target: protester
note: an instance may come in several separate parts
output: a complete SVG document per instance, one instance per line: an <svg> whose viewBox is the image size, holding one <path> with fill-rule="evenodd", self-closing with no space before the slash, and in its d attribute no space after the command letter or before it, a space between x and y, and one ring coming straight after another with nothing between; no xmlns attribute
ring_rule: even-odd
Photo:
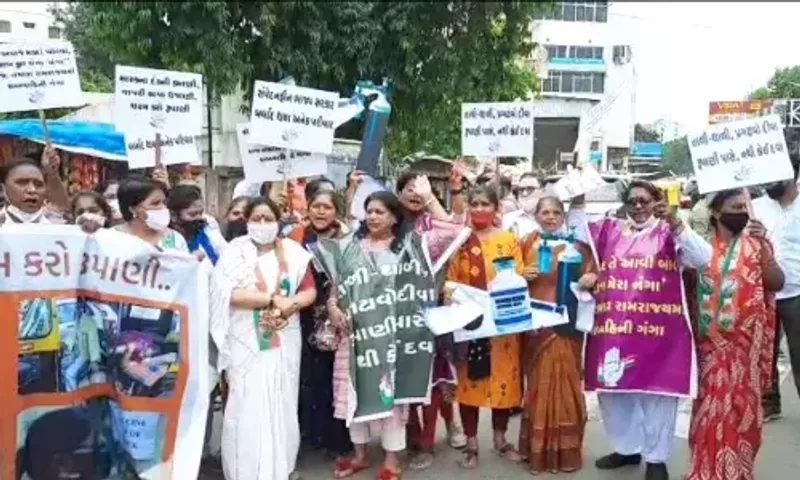
<svg viewBox="0 0 800 480"><path fill-rule="evenodd" d="M213 230L220 231L220 226L216 219L211 215L205 212L203 214L203 218L209 230ZM202 198L203 190L199 183L193 179L181 179L174 187L179 187L190 186L196 188L200 193Z"/></svg>
<svg viewBox="0 0 800 480"><path fill-rule="evenodd" d="M245 235L247 232L246 230L247 222L244 216L244 210L249 200L249 197L235 197L231 202L226 211L223 229L225 240L229 242L235 238Z"/></svg>
<svg viewBox="0 0 800 480"><path fill-rule="evenodd" d="M82 228L84 232L91 234L101 228L111 228L112 211L105 198L96 192L92 191L81 191L74 195L71 202L70 213L74 223Z"/></svg>
<svg viewBox="0 0 800 480"><path fill-rule="evenodd" d="M689 480L753 480L755 457L761 444L762 416L757 414L761 404L761 390L770 384L773 339L775 332L775 313L772 295L783 287L784 276L773 255L771 245L764 238L766 232L762 224L748 216L748 198L743 190L727 190L714 195L710 202L713 253L710 264L701 272L698 292L700 307L699 321L695 331L698 349L699 389L693 410L689 441L692 452Z"/></svg>
<svg viewBox="0 0 800 480"><path fill-rule="evenodd" d="M538 229L535 217L535 213L541 193L539 181L534 173L526 172L520 178L519 183L514 190L517 202L520 208L503 216L502 223L502 229L510 231L520 238L532 233Z"/></svg>
<svg viewBox="0 0 800 480"><path fill-rule="evenodd" d="M647 465L646 480L664 480L668 478L666 465L672 447L679 396L690 396L695 380L692 369L694 350L680 274L680 266L699 268L709 264L712 248L699 236L677 219L663 200L661 190L647 182L636 180L629 184L623 196L628 219L607 218L587 224L601 267L597 291L597 305L594 334L588 337L585 356L586 390L597 391L605 429L614 449L613 453L596 460L598 469L615 469L629 465L638 465L643 457ZM648 305L652 302L668 306L671 313L647 313L650 307L617 315L617 309L635 305ZM580 197L572 200L571 215L579 215L585 200ZM652 371L655 365L662 365L662 370Z"/></svg>
<svg viewBox="0 0 800 480"><path fill-rule="evenodd" d="M775 256L785 276L785 285L776 295L777 303L778 332L782 328L787 340L792 373L796 389L800 396L800 197L797 184L800 159L797 155L791 155L790 159L794 170L794 179L769 185L766 190L767 195L753 200L754 216L764 224L775 251ZM772 359L772 385L764 392L763 405L765 421L770 421L782 417L780 386L780 377L778 373L777 364L780 348L780 335L775 335Z"/></svg>
<svg viewBox="0 0 800 480"><path fill-rule="evenodd" d="M293 240L277 239L280 210L271 200L260 198L251 201L245 211L249 235L233 240L217 262L211 281L211 333L219 352L218 370L226 372L230 388L224 419L222 438L222 461L226 480L267 480L299 478L294 468L301 439L297 419L302 338L298 311L313 304L316 294L313 277L309 268L310 254Z"/></svg>
<svg viewBox="0 0 800 480"><path fill-rule="evenodd" d="M121 214L117 196L119 185L119 181L115 179L110 179L100 185L96 190L96 192L103 196L103 197L111 208L112 212L111 222L113 227L120 224L124 221Z"/></svg>
<svg viewBox="0 0 800 480"><path fill-rule="evenodd" d="M165 203L171 214L171 226L182 235L187 243L189 251L201 260L208 258L212 266L216 264L221 253L227 245L227 243L217 228L213 228L207 223L201 190L197 186L186 184L178 184L170 190Z"/></svg>
<svg viewBox="0 0 800 480"><path fill-rule="evenodd" d="M165 202L166 198L167 188L162 182L146 178L131 177L121 182L117 194L124 223L114 227L119 231L133 235L161 250L176 250L188 253L188 246L182 235L169 228L171 216Z"/></svg>
<svg viewBox="0 0 800 480"><path fill-rule="evenodd" d="M421 322L406 324L401 319L419 318L424 304L432 305L436 298L432 275L424 268L425 262L419 234L407 231L402 205L394 194L383 190L369 195L365 201L366 218L354 235L341 241L334 255L321 252L318 259L335 271L341 283L337 286L338 299L333 297L328 302L329 314L337 325L349 327L355 341L341 343L336 355L334 370L335 416L349 422L350 436L354 446L354 457L337 461L334 478L347 478L368 467L367 446L372 435L380 435L385 457L377 478L384 480L395 480L402 476L398 455L406 446L406 425L408 410L404 402L424 397L428 390L433 352L433 337ZM372 355L393 360L374 364L368 360ZM353 355L360 359L355 370L351 370L349 360ZM417 293L410 295L399 296L400 289ZM386 333L365 337L369 331ZM319 244L327 251L327 241ZM411 340L417 346L410 352Z"/></svg>
<svg viewBox="0 0 800 480"><path fill-rule="evenodd" d="M543 473L573 472L582 468L582 445L587 416L583 387L582 357L584 333L575 328L578 299L568 290L566 301L569 324L531 332L527 335L523 366L527 383L524 402L525 407L520 434L520 453L527 457L531 474ZM528 280L531 299L554 303L558 302L557 288L558 276L556 261L567 246L568 231L565 224L564 204L556 197L547 196L539 199L534 210L537 224L541 226L542 232L531 233L520 242L524 265L523 276ZM579 242L574 246L583 256L578 283L582 289L592 289L597 281L596 266L589 246ZM551 249L552 267L546 274L539 271L539 249L544 240Z"/></svg>
<svg viewBox="0 0 800 480"><path fill-rule="evenodd" d="M64 223L48 215L46 203L53 207L50 213L60 217L59 212L67 212L69 205L66 190L59 178L57 170L60 160L55 150L51 147L45 147L42 156L41 162L26 158L20 158L9 161L0 168L0 182L4 187L7 203L0 213L0 225L4 222L13 223Z"/></svg>
<svg viewBox="0 0 800 480"><path fill-rule="evenodd" d="M499 190L498 194L500 198L500 213L503 215L509 214L517 211L522 207L515 196L511 177L507 175L500 175L498 178L498 184Z"/></svg>
<svg viewBox="0 0 800 480"><path fill-rule="evenodd" d="M488 339L469 341L466 362L458 366L457 400L459 404L461 419L468 440L461 465L469 470L478 466L478 441L477 437L479 409L483 407L492 409L492 421L494 449L509 460L517 461L521 458L506 438L511 409L521 406L522 387L520 367L521 340L519 335L507 335ZM514 259L517 272L521 273L523 267L521 254L515 236L492 225L499 206L498 195L494 189L484 186L475 188L468 196L470 226L473 232L451 261L447 276L449 280L485 290L495 275L494 260L508 256Z"/></svg>
<svg viewBox="0 0 800 480"><path fill-rule="evenodd" d="M323 270L312 266L311 270L314 278L317 297L313 305L300 311L303 347L300 374L299 421L302 441L309 447L322 449L326 454L336 458L343 457L351 452L353 447L345 421L334 417L333 377L335 351L345 335L344 331L333 325L328 314L326 304L331 292L331 281ZM317 242L319 237L328 238L342 238L342 230L340 205L333 190L313 188L314 182L310 182L305 189L311 188L308 196L309 214L309 225L295 228L288 237L306 247Z"/></svg>

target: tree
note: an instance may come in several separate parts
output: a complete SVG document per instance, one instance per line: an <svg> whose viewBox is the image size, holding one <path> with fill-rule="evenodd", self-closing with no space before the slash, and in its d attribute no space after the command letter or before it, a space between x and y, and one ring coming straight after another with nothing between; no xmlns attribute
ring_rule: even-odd
<svg viewBox="0 0 800 480"><path fill-rule="evenodd" d="M671 171L677 174L687 174L693 172L693 166L689 147L687 137L684 136L665 143L664 148L664 158L662 162L664 170Z"/></svg>
<svg viewBox="0 0 800 480"><path fill-rule="evenodd" d="M634 130L634 142L655 143L661 143L661 133L654 128L637 123Z"/></svg>
<svg viewBox="0 0 800 480"><path fill-rule="evenodd" d="M800 66L792 66L794 67L778 68L768 82L766 86L758 88L750 94L749 98L754 100L777 99L800 99ZM793 128L785 128L784 132L789 152L796 155L800 150L800 128L795 127ZM785 124L789 125L788 118Z"/></svg>
<svg viewBox="0 0 800 480"><path fill-rule="evenodd" d="M241 87L246 91L245 108L254 79L276 81L290 74L300 85L351 94L356 80L391 78L393 111L385 147L395 159L412 151L425 150L448 156L457 155L460 143L460 106L461 102L506 101L528 98L537 85L533 71L522 61L533 51L529 25L535 11L551 6L545 2L253 2L89 2L71 3L55 11L65 27L65 35L76 46L83 82L103 83L103 79L112 79L114 64L202 72L216 97L235 92ZM349 124L338 135L359 138L360 124Z"/></svg>

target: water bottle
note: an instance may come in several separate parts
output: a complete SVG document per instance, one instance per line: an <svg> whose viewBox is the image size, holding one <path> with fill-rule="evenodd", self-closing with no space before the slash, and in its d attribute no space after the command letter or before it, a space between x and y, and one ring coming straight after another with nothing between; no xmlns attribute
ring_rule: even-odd
<svg viewBox="0 0 800 480"><path fill-rule="evenodd" d="M559 255L557 271L557 304L562 305L566 305L570 292L570 284L578 281L583 260L582 254L578 250L575 245L575 237L572 230L568 237L568 241L566 249Z"/></svg>
<svg viewBox="0 0 800 480"><path fill-rule="evenodd" d="M548 238L543 236L540 244L538 248L538 269L540 275L546 275L552 272L552 247L548 243Z"/></svg>
<svg viewBox="0 0 800 480"><path fill-rule="evenodd" d="M390 115L392 110L384 92L380 92L375 100L370 103L366 116L361 146L357 161L357 169L363 171L372 176L377 176L379 159L382 147L382 142L386 132Z"/></svg>
<svg viewBox="0 0 800 480"><path fill-rule="evenodd" d="M527 281L515 271L515 263L513 257L500 257L493 261L497 273L494 279L488 285L495 325L499 334L509 334L529 330L532 325L532 314Z"/></svg>

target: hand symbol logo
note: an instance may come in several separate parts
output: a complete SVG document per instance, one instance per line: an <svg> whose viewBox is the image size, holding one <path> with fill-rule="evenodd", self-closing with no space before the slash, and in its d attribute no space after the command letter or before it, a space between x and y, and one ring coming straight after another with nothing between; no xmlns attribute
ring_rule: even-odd
<svg viewBox="0 0 800 480"><path fill-rule="evenodd" d="M621 359L619 348L615 347L608 350L605 354L603 364L598 367L598 380L608 387L617 387L618 382L623 376L627 367L631 365L634 361L631 357Z"/></svg>

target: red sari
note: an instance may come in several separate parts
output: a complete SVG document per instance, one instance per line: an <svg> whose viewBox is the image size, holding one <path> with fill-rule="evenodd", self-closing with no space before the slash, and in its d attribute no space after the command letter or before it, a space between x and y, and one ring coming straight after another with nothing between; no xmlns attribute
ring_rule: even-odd
<svg viewBox="0 0 800 480"><path fill-rule="evenodd" d="M692 460L688 480L752 480L754 476L754 463L761 441L763 418L760 403L762 389L770 383L772 346L775 333L775 313L773 298L766 293L763 284L763 267L767 259L772 257L769 243L744 235L726 243L716 236L712 239L713 255L711 263L706 270L699 272L698 285L699 316L696 330L699 368L699 393L694 405L689 441L692 452Z"/></svg>

